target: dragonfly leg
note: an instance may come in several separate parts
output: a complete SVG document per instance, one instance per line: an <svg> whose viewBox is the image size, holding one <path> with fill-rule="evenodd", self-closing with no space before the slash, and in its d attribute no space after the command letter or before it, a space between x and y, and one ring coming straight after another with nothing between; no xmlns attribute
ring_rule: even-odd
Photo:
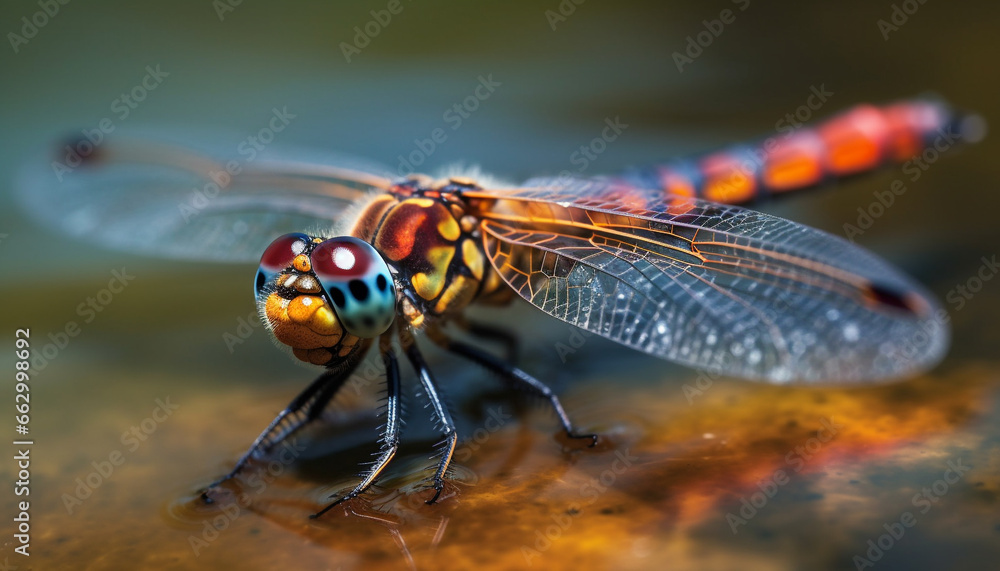
<svg viewBox="0 0 1000 571"><path fill-rule="evenodd" d="M518 362L520 354L520 341L517 335L511 331L507 329L460 317L454 320L459 326L470 334L483 339L496 341L502 344L506 350L506 360L514 363Z"/></svg>
<svg viewBox="0 0 1000 571"><path fill-rule="evenodd" d="M404 349L417 374L428 399L434 410L434 414L439 422L441 431L444 438L440 461L433 477L433 486L435 493L431 499L426 501L427 505L435 503L443 491L445 476L452 459L457 442L457 433L455 425L450 413L442 398L430 371L411 334L403 336Z"/></svg>
<svg viewBox="0 0 1000 571"><path fill-rule="evenodd" d="M206 492L234 477L243 470L253 457L266 451L320 416L325 407L350 375L353 365L327 370L300 393L279 413L254 441L249 448L239 459L231 471L202 490L201 497L207 503L213 502Z"/></svg>
<svg viewBox="0 0 1000 571"><path fill-rule="evenodd" d="M384 339L381 348L382 357L386 368L387 385L386 408L386 420L380 440L381 448L377 459L364 475L361 482L349 493L340 497L310 517L314 519L322 515L337 505L345 501L356 497L365 492L377 479L394 456L399 444L400 392L400 373L397 358L389 342Z"/></svg>
<svg viewBox="0 0 1000 571"><path fill-rule="evenodd" d="M547 399L558 417L566 433L571 439L591 439L590 447L595 446L598 440L598 435L590 433L579 433L575 430L558 397L547 385L520 369L479 348L460 342L454 341L439 331L429 336L438 344L449 351L469 359L498 374L505 380L518 388L525 389L532 393Z"/></svg>

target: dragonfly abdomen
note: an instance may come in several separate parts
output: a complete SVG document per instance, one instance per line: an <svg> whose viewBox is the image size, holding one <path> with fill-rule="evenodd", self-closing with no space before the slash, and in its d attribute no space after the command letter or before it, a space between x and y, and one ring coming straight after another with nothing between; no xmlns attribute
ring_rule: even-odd
<svg viewBox="0 0 1000 571"><path fill-rule="evenodd" d="M922 153L940 153L958 144L978 141L984 135L984 124L980 116L959 114L943 103L929 100L908 100L881 106L867 104L859 105L815 125L794 129L780 129L779 133L750 144L739 145L687 159L631 170L623 176L629 183L662 190L671 195L697 197L728 204L743 204L789 192L812 188L843 178L910 161Z"/></svg>

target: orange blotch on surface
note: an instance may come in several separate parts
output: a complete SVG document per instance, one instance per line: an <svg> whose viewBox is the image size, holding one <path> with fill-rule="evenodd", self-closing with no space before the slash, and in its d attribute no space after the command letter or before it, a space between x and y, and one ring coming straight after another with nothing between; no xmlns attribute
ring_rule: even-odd
<svg viewBox="0 0 1000 571"><path fill-rule="evenodd" d="M984 375L972 373L950 382L924 377L897 384L871 387L833 388L761 386L723 381L692 396L695 407L681 401L675 409L634 397L626 408L647 421L643 442L630 448L631 454L642 459L639 475L620 486L628 496L641 498L651 509L646 525L668 522L679 527L697 526L709 521L725 521L725 513L739 511L741 498L761 491L760 483L786 477L798 483L815 474L817 492L830 494L829 502L856 501L855 494L863 493L849 483L843 473L864 473L873 464L888 458L918 462L928 448L919 444L955 430L991 406L983 401Z"/></svg>
<svg viewBox="0 0 1000 571"><path fill-rule="evenodd" d="M325 546L334 554L350 553L372 568L403 568L409 556L418 568L446 563L445 568L518 569L528 567L570 569L593 567L594 560L627 569L659 569L667 558L686 569L770 569L787 567L788 553L770 542L749 551L727 548L739 540L755 547L771 529L799 535L794 540L823 546L825 541L875 536L884 521L895 521L921 485L931 485L958 458L973 470L948 498L950 508L981 523L995 516L989 500L998 488L996 461L988 462L987 434L971 439L977 416L991 409L989 371L968 371L945 378L920 378L888 386L844 388L780 387L718 379L688 402L679 389L679 379L623 390L621 373L611 373L603 384L591 377L586 387L562 392L575 421L602 434L596 448L566 450L567 440L554 438L549 413L520 414L478 443L460 445L442 501L431 510L422 502L430 496L420 485L426 476L419 470L390 468L375 489L319 519L305 523L303 519L324 505L326 497L316 493L317 483L288 471L253 498L253 513L275 525L269 532L269 544ZM256 520L240 517L227 541L257 545ZM829 552L800 555L801 568L824 568ZM749 520L733 529L729 514L741 517L742 498L757 505ZM370 436L370 423L338 428L337 435ZM251 489L254 481L244 473L234 479L235 492ZM352 469L337 455L327 465L348 475ZM952 524L925 519L939 533ZM424 460L422 449L400 459ZM969 525L954 532L967 543ZM697 384L693 372L684 386ZM205 521L219 513L205 512Z"/></svg>

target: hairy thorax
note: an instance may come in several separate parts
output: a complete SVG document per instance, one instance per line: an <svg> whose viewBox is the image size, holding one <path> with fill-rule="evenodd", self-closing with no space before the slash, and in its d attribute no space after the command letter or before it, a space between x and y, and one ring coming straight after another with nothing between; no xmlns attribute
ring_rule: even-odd
<svg viewBox="0 0 1000 571"><path fill-rule="evenodd" d="M491 267L484 252L479 219L470 213L468 206L461 196L462 188L477 188L470 180L454 178L433 183L423 178L414 178L374 198L362 211L350 234L371 243L393 269L399 292L401 315L414 326L419 327L430 321L456 314L475 300L492 303L506 301L502 280Z"/></svg>

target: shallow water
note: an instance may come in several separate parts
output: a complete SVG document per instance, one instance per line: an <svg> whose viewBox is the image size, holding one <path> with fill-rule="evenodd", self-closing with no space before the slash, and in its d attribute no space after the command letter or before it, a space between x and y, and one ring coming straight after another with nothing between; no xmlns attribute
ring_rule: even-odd
<svg viewBox="0 0 1000 571"><path fill-rule="evenodd" d="M603 435L595 450L562 439L547 408L508 392L487 373L428 349L435 372L447 392L462 435L445 501L426 507L423 485L436 437L409 381L404 446L376 490L315 520L308 519L329 494L343 490L375 448L378 382L350 385L322 423L276 454L218 492L211 506L198 502L195 491L226 471L264 425L317 373L293 363L249 322L252 267L166 262L103 251L36 227L15 210L8 191L17 166L32 149L71 127L97 125L113 99L158 62L172 74L121 127L167 124L255 132L276 105L301 115L280 141L345 150L390 163L442 124L442 112L472 91L480 74L492 74L504 85L426 160L433 168L462 159L514 178L572 168L570 153L599 133L605 118L621 115L630 129L586 170L594 174L760 134L804 102L811 86L824 84L836 94L819 116L865 100L882 101L932 90L995 121L999 88L992 61L997 8L925 4L885 42L875 23L891 14L891 5L751 6L681 74L669 56L728 4L583 4L552 32L538 3L411 4L349 65L338 48L383 5L271 7L244 3L220 22L207 2L155 13L121 4L68 5L17 54L3 54L5 120L0 253L7 269L0 278L3 322L11 347L15 328L30 327L40 361L32 376L31 559L13 553L12 531L3 533L4 558L21 569L407 568L852 569L865 557L878 569L993 569L1000 550L1000 381L998 280L984 280L979 291L955 298L998 252L996 137L935 162L857 241L906 269L942 300L952 320L953 346L945 362L922 376L880 386L780 387L698 374L579 333L518 303L511 311L481 310L479 317L515 328L523 335L522 367L555 386L575 423ZM837 233L903 172L895 170L772 206L768 210ZM92 312L79 308L122 269L136 279ZM10 29L36 5L21 3L2 8ZM0 501L11 515L18 499L8 490ZM5 481L15 480L14 463L0 463ZM1 352L0 367L13 372L12 353Z"/></svg>

